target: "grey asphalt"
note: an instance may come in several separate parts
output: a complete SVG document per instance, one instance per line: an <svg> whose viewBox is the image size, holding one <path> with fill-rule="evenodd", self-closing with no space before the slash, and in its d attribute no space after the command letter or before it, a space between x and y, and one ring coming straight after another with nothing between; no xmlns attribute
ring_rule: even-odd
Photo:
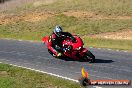
<svg viewBox="0 0 132 88"><path fill-rule="evenodd" d="M81 77L81 67L84 67L89 73L89 78L94 80L95 79L127 79L132 80L132 52L117 51L113 50L102 49L90 48L90 50L96 57L96 62L94 63L82 62L70 60L57 59L51 56L47 51L46 47L43 43L39 42L20 41L16 40L10 40L0 39L0 62L12 64L26 67L30 68L47 72L70 78L77 80L78 80L79 77ZM117 88L132 88L132 86L120 86ZM115 88L115 86L111 87L101 87L104 88Z"/></svg>

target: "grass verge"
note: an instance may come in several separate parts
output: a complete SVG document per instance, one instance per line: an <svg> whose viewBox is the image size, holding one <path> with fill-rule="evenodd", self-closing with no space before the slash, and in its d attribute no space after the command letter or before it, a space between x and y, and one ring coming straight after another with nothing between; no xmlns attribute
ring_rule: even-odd
<svg viewBox="0 0 132 88"><path fill-rule="evenodd" d="M50 35L55 25L61 25L64 29L64 31L66 31L70 32L74 34L78 34L80 37L84 38L84 41L86 46L99 47L109 48L127 50L132 50L132 41L126 40L117 40L105 39L93 38L89 38L89 35L91 35L109 32L116 32L122 30L132 29L132 18L131 20L132 8L131 1L129 0L102 0L62 0L47 0L43 1L41 0L37 0L39 1L26 5L23 7L8 11L2 12L11 15L11 18L9 15L9 19L5 20L5 24L0 24L0 38L11 38L27 40L35 40L40 41L42 37L46 35ZM32 12L39 13L43 12L46 13L50 13L51 16L47 16L45 21L40 18L42 17L37 15L29 19L31 19L37 17L41 19L33 22L26 20L25 20L21 18L13 20L13 15L15 16L22 17L18 15L20 15L24 13L28 14ZM87 12L90 14L91 12L94 13L93 18L80 18L73 16L69 16L63 13L69 11L77 11L84 15L86 14L80 12L82 11ZM93 19L95 14L95 16L104 16L105 19L97 19L99 18ZM109 16L117 18L121 16L122 16L123 19L116 19L108 18L110 17ZM41 14L44 18L46 15ZM130 17L129 20L127 17ZM30 15L27 16L31 16L31 13ZM8 15L7 14L7 19L8 17ZM126 18L123 17L127 16Z"/></svg>
<svg viewBox="0 0 132 88"><path fill-rule="evenodd" d="M6 64L0 63L0 87L3 88L81 88L81 86L77 83L70 81L59 78L53 76L49 76L49 75L33 71L17 67L11 66Z"/></svg>
<svg viewBox="0 0 132 88"><path fill-rule="evenodd" d="M19 13L25 11L49 11L57 13L59 13L70 10L77 10L84 11L88 11L92 12L91 11L97 14L101 14L109 16L110 15L117 16L121 15L120 16L126 15L128 16L132 14L132 1L130 0L106 0L108 1L104 0L82 0L84 1L80 0L47 0L41 1L43 0L37 0L39 1L31 4L30 4L23 6L25 7L15 9L12 11L8 11L10 12Z"/></svg>
<svg viewBox="0 0 132 88"><path fill-rule="evenodd" d="M83 39L85 43L86 47L87 45L90 46L94 47L98 48L96 47L106 48L117 49L122 50L126 50L131 51L132 49L132 41L126 40L118 40L108 39L96 38L84 37Z"/></svg>
<svg viewBox="0 0 132 88"><path fill-rule="evenodd" d="M127 50L132 50L132 41L126 40L119 40L103 39L93 38L89 38L89 34L96 34L108 32L112 32L127 29L132 29L132 20L108 20L104 19L100 20L87 20L77 19L76 17L70 16L70 17L63 14L58 14L60 15L57 15L50 17L46 20L39 21L35 22L22 21L18 21L13 23L3 24L5 25L0 25L0 38L10 38L28 40L35 40L39 41L41 40L43 36L51 34L54 26L58 24L60 24L64 29L64 31L67 31L72 33L73 34L77 34L84 39L84 41L86 46L99 47L109 48ZM84 36L86 37L83 37Z"/></svg>

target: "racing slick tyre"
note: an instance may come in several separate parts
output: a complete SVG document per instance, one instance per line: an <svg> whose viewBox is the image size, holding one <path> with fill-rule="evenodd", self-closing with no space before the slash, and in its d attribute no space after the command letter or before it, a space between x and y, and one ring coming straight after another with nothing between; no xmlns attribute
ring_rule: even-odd
<svg viewBox="0 0 132 88"><path fill-rule="evenodd" d="M84 60L86 60L90 63L94 63L95 61L95 56L89 51L87 51L84 56Z"/></svg>

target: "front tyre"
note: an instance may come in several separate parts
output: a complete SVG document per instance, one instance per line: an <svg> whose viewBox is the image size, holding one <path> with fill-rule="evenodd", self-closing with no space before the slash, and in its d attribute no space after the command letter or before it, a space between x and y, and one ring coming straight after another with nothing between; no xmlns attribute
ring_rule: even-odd
<svg viewBox="0 0 132 88"><path fill-rule="evenodd" d="M87 51L84 56L84 60L86 60L90 63L94 63L95 61L95 56L89 51Z"/></svg>

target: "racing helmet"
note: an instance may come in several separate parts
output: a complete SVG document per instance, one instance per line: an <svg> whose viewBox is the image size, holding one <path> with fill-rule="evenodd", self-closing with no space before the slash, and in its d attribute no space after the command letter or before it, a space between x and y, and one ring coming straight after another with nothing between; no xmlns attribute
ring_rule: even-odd
<svg viewBox="0 0 132 88"><path fill-rule="evenodd" d="M60 26L56 26L53 32L59 37L60 35L61 37L61 34L63 31L61 27Z"/></svg>

